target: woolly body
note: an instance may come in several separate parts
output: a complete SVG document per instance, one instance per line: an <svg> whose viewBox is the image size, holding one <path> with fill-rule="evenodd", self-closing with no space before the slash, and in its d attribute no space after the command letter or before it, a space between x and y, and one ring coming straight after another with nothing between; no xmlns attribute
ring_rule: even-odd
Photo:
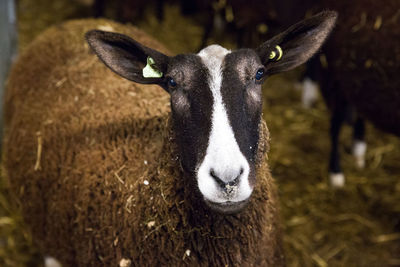
<svg viewBox="0 0 400 267"><path fill-rule="evenodd" d="M97 28L116 31L129 35L146 45L164 51L163 47L136 28L124 26L104 20L83 20L70 22L51 28L41 35L25 50L12 70L9 81L6 99L6 112L5 165L11 188L20 200L24 218L32 229L33 237L43 254L55 257L65 266L114 266L124 259L130 259L135 266L282 266L283 262L278 229L275 189L264 157L267 151L268 131L264 122L260 124L259 150L257 156L257 184L247 208L237 215L222 215L208 209L193 191L197 189L181 171L170 124L169 95L156 86L135 84L119 77L106 68L90 51L83 38L85 31Z"/></svg>

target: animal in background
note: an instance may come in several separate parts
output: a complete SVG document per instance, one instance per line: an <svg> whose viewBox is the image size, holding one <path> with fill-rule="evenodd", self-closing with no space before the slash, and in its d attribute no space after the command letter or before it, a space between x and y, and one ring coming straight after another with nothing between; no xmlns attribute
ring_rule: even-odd
<svg viewBox="0 0 400 267"><path fill-rule="evenodd" d="M339 136L342 124L346 121L348 110L353 110L356 115L355 119L352 150L359 166L366 165L365 160L366 144L364 140L365 128L363 120L368 120L376 127L386 132L400 136L400 95L399 91L400 85L399 75L400 71L400 29L399 25L400 15L400 2L396 0L390 0L382 3L371 0L360 0L352 1L351 5L340 1L325 0L321 3L324 8L331 8L338 11L339 16L337 26L324 47L324 53L327 60L326 68L321 68L322 72L320 78L321 90L326 99L332 99L327 102L332 114L331 121L331 137L332 147L330 164L331 178L331 184L335 186L343 186L345 181L339 161Z"/></svg>
<svg viewBox="0 0 400 267"><path fill-rule="evenodd" d="M321 94L331 113L330 126L331 149L329 163L329 180L332 186L339 187L344 185L345 179L340 162L340 145L339 138L341 129L344 122L348 122L353 129L351 150L358 168L364 168L366 164L365 156L367 148L365 137L365 120L369 121L377 127L385 131L400 136L399 123L400 116L397 108L400 104L399 90L400 86L400 80L397 76L400 71L400 46L398 45L400 37L400 27L397 26L400 18L400 2L395 0L388 1L384 4L370 0L365 1L361 0L353 1L350 6L347 2L330 0L318 1L312 0L300 3L296 0L278 1L270 0L265 3L260 1L246 1L247 5L260 10L268 6L274 11L264 12L267 18L264 22L268 27L267 35L291 23L292 18L303 18L324 9L336 10L339 14L338 25L319 55L314 56L306 65L306 72L303 81L303 102L305 106L311 106L317 93L317 84L319 84ZM257 25L248 21L246 32L257 31ZM233 8L234 19L239 19L241 8ZM237 2L239 7L243 1L226 1L234 7Z"/></svg>

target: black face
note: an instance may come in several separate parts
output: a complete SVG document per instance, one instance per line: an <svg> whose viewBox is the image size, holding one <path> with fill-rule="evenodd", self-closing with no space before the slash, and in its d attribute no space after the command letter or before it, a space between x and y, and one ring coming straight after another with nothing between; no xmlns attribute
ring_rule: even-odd
<svg viewBox="0 0 400 267"><path fill-rule="evenodd" d="M203 63L201 58L196 55L179 55L171 59L166 76L168 89L171 95L171 101L172 115L183 167L187 171L193 174L205 156L211 129L211 121L214 101L209 82L210 76L210 71ZM261 86L264 79L264 67L260 62L258 55L252 50L244 49L227 54L223 61L221 91L223 102L225 106L230 125L242 153L250 163L254 161L258 140L258 128L262 106Z"/></svg>
<svg viewBox="0 0 400 267"><path fill-rule="evenodd" d="M209 206L213 209L222 212L232 213L240 210L244 207L252 191L255 181L255 156L257 151L259 134L258 129L261 117L262 103L261 86L265 76L265 70L258 55L254 50L246 49L231 52L219 46L214 45L204 49L197 55L181 55L171 58L165 76L166 89L171 93L171 99L172 117L182 165L185 171L188 172Z"/></svg>
<svg viewBox="0 0 400 267"><path fill-rule="evenodd" d="M179 55L171 59L166 76L168 89L171 95L171 104L173 121L181 156L182 165L186 171L193 173L204 158L207 149L211 126L212 110L214 101L209 82L210 76L210 71L202 62L201 58L196 55ZM223 61L222 72L221 94L234 135L243 154L249 162L253 162L257 148L258 136L258 126L262 109L261 92L261 86L264 79L264 67L260 62L258 55L252 50L241 50L228 54Z"/></svg>
<svg viewBox="0 0 400 267"><path fill-rule="evenodd" d="M295 24L287 30L262 44L256 50L246 49L231 52L217 45L209 46L196 55L179 55L175 57L169 57L122 34L92 30L85 35L90 46L103 62L116 73L129 80L144 84L157 84L164 88L171 96L172 117L183 168L191 175L207 205L218 212L227 213L237 212L244 207L251 195L256 180L254 167L259 135L258 128L262 108L261 85L265 78L265 74L272 74L292 69L308 60L320 47L335 24L337 13L327 11Z"/></svg>

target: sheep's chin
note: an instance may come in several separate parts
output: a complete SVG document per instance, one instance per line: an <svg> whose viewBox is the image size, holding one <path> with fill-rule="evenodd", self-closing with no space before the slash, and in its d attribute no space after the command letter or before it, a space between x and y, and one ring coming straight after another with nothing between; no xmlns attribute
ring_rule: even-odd
<svg viewBox="0 0 400 267"><path fill-rule="evenodd" d="M249 199L237 202L228 201L220 203L213 202L206 199L204 199L208 207L212 210L219 213L224 214L235 214L241 212L247 205L249 201Z"/></svg>

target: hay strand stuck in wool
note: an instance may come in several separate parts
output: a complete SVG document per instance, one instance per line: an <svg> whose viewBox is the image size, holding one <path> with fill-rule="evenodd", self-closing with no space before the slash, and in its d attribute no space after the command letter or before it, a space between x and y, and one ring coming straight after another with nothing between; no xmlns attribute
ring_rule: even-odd
<svg viewBox="0 0 400 267"><path fill-rule="evenodd" d="M43 142L42 135L40 131L39 131L37 132L36 133L38 146L37 147L37 153L36 162L34 168L35 171L37 171L41 169L41 162L42 150Z"/></svg>
<svg viewBox="0 0 400 267"><path fill-rule="evenodd" d="M115 177L117 178L119 182L125 186L126 186L124 180L120 177L119 173L127 166L124 165L122 166L118 169L118 170L114 172Z"/></svg>

